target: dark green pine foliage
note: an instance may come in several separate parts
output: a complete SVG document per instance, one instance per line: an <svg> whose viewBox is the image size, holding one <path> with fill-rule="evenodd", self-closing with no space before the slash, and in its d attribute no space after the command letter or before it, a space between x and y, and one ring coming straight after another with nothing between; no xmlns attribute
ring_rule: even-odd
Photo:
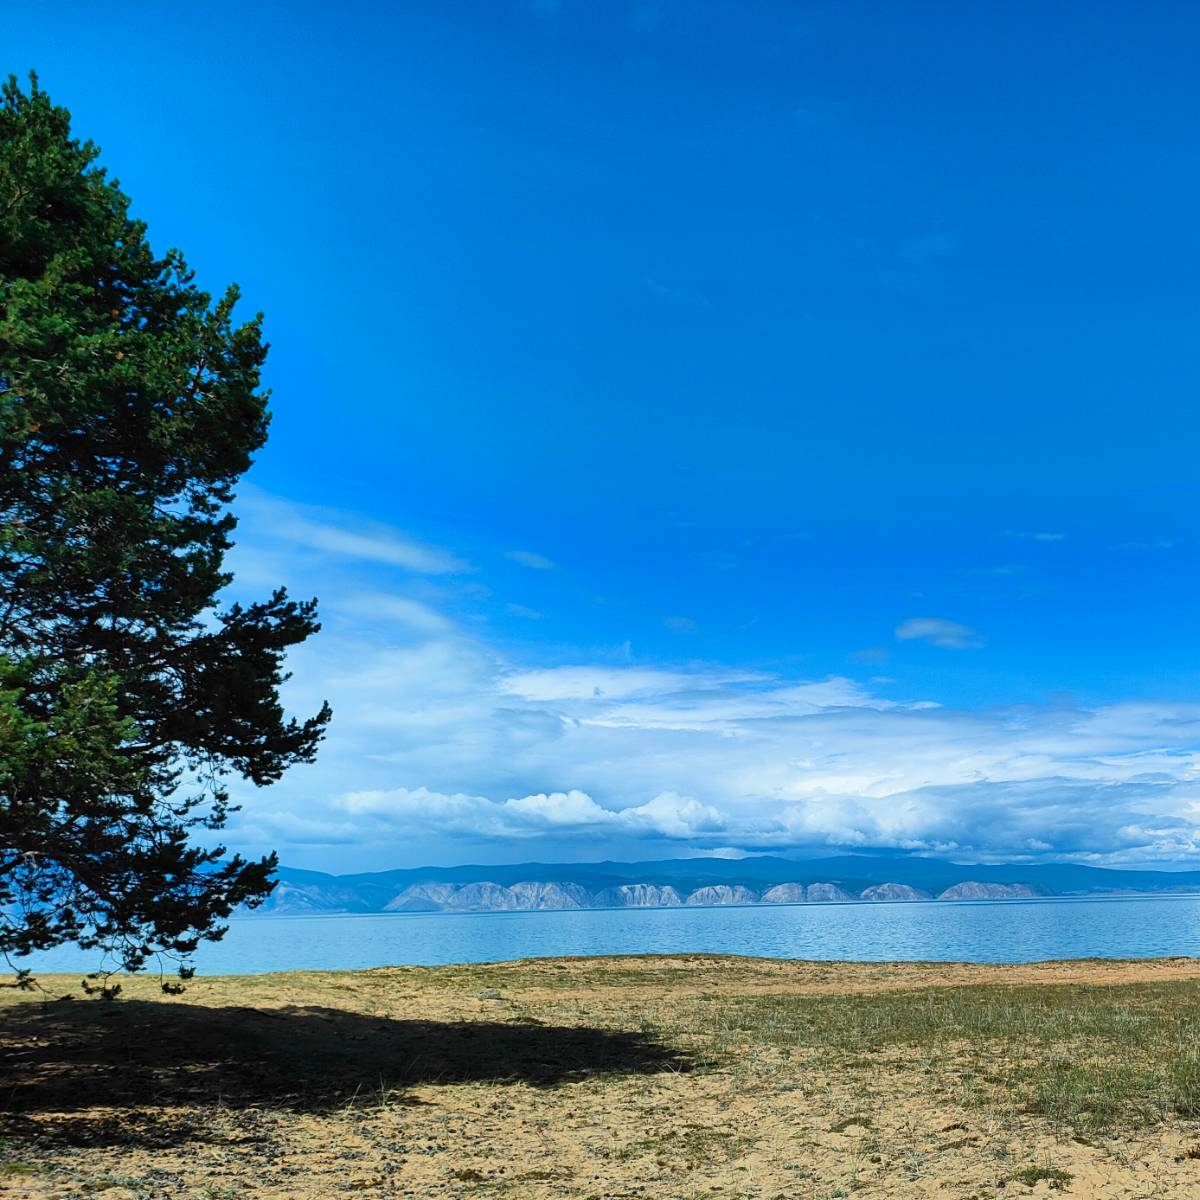
<svg viewBox="0 0 1200 1200"><path fill-rule="evenodd" d="M0 952L9 958L70 941L97 950L114 966L136 970L157 954L175 960L183 975L199 940L221 936L223 919L239 904L256 905L270 892L274 861L230 857L201 832L222 828L231 809L226 782L238 776L266 786L291 764L312 760L329 711L300 722L286 718L279 697L285 652L317 630L315 602L296 603L280 589L265 603L219 611L217 597L232 577L222 568L235 522L228 512L234 485L266 438L268 416L259 374L266 354L259 319L235 322L235 288L216 301L198 288L178 251L155 257L121 190L96 164L97 149L71 137L69 113L53 105L33 77L27 90L10 78L0 97Z"/></svg>

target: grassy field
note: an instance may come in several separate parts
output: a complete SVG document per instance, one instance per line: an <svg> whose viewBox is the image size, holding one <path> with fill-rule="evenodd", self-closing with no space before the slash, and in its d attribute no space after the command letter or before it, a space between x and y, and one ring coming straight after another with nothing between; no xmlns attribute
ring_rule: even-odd
<svg viewBox="0 0 1200 1200"><path fill-rule="evenodd" d="M726 1200L861 1197L1191 1197L1200 1195L1200 962L1069 963L1006 967L905 964L827 964L712 957L646 957L197 980L182 998L161 996L153 980L128 980L120 1000L60 999L77 981L43 978L46 993L0 992L0 1058L3 1091L0 1196L30 1198L292 1198L366 1196Z"/></svg>

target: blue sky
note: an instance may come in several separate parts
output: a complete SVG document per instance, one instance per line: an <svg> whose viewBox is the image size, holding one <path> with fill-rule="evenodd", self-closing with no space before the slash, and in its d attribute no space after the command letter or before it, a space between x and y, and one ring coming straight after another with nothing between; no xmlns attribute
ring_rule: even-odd
<svg viewBox="0 0 1200 1200"><path fill-rule="evenodd" d="M333 701L336 722L321 762L245 799L229 840L248 851L275 845L289 864L346 870L434 862L883 847L964 857L1076 857L1099 862L1195 860L1200 849L1200 689L1196 433L1200 162L1195 135L1200 18L1189 5L926 5L510 0L452 4L11 6L2 19L5 69L35 69L129 191L157 246L179 245L211 287L235 279L267 317L275 422L243 496L238 589L252 596L277 581L323 599L326 632L294 659L293 702Z"/></svg>

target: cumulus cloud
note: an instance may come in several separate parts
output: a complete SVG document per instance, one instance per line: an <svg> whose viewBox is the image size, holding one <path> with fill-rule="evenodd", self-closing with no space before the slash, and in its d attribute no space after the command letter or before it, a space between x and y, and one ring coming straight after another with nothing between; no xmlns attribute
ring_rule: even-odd
<svg viewBox="0 0 1200 1200"><path fill-rule="evenodd" d="M1190 859L1200 853L1200 702L1146 700L1087 707L1072 700L968 709L939 706L926 696L896 697L897 686L834 675L816 679L709 663L667 666L596 653L554 663L517 663L471 621L447 616L444 583L412 578L408 567L388 564L400 582L386 585L376 559L366 577L334 573L321 581L327 629L293 654L285 697L290 710L305 714L329 698L336 716L316 765L295 769L275 788L241 790L229 844L244 850L279 848L285 861L336 869L519 854L601 858L620 852L687 854L716 849L724 853L818 847L899 850L970 858L1071 857L1096 862ZM904 623L896 636L960 648L979 640L969 626L926 616ZM340 552L326 549L321 565L346 561Z"/></svg>
<svg viewBox="0 0 1200 1200"><path fill-rule="evenodd" d="M332 859L343 862L347 844L388 846L382 865L403 860L414 844L439 845L446 861L474 852L452 846L572 844L583 857L603 858L614 844L676 853L714 847L761 851L818 846L939 853L976 858L1073 857L1095 862L1187 858L1200 849L1200 704L1018 705L977 711L940 707L924 699L893 702L846 678L800 680L712 668L682 670L588 664L520 671L480 640L453 635L393 646L321 638L298 664L290 698L300 711L327 694L338 715L318 765L295 772L280 787L244 795L243 837L312 847L324 836Z"/></svg>
<svg viewBox="0 0 1200 1200"><path fill-rule="evenodd" d="M925 617L909 618L895 629L895 637L900 640L921 640L940 647L952 649L976 648L982 645L982 640L973 628L958 622L941 618Z"/></svg>
<svg viewBox="0 0 1200 1200"><path fill-rule="evenodd" d="M394 833L424 833L433 819L444 832L496 838L521 839L535 838L550 832L567 831L576 835L625 833L687 839L720 831L724 822L717 809L671 792L661 793L644 803L616 810L599 805L588 793L575 789L566 792L538 793L495 801L479 795L456 794L448 795L422 788L414 790L399 788L351 793L335 798L333 807L359 818L365 816Z"/></svg>

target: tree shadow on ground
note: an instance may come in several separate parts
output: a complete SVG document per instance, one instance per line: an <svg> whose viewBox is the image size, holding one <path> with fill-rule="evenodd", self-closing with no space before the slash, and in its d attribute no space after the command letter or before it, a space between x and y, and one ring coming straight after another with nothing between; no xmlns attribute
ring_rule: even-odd
<svg viewBox="0 0 1200 1200"><path fill-rule="evenodd" d="M199 1125L186 1113L211 1107L325 1112L382 1096L405 1103L404 1090L415 1086L483 1082L553 1087L603 1075L642 1075L690 1070L695 1063L685 1054L640 1033L616 1029L546 1025L535 1022L397 1020L311 1005L263 1009L130 1000L16 1005L0 1012L0 1088L7 1131L61 1144L174 1144L198 1135Z"/></svg>

